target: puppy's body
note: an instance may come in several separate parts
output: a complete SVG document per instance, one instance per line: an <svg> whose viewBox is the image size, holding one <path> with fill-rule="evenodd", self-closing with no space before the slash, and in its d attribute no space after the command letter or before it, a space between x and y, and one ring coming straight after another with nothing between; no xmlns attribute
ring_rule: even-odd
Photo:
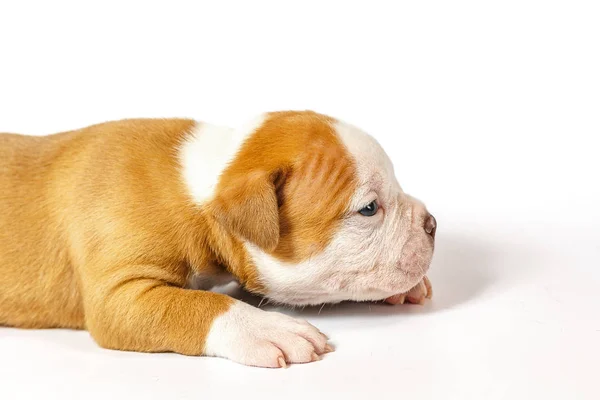
<svg viewBox="0 0 600 400"><path fill-rule="evenodd" d="M60 201L48 193L57 191L52 175L61 174L58 160L62 154L69 153L69 144L76 138L76 134L67 133L48 137L32 137L4 134L0 136L0 270L3 277L0 281L0 324L34 328L52 326L79 328L84 326L81 294L67 245L67 233L60 225L62 208L56 203Z"/></svg>
<svg viewBox="0 0 600 400"><path fill-rule="evenodd" d="M220 294L188 288L209 288L213 282L232 277L250 290L290 304L313 304L325 301L382 299L407 290L420 282L431 258L432 241L422 230L424 208L408 198L412 212L401 207L395 184L384 187L383 171L375 178L382 204L390 198L389 217L365 220L350 213L367 193L359 189L371 182L357 166L369 158L352 157L352 144L329 117L303 111L299 113L274 113L238 130L220 128L186 119L128 120L105 123L74 131L43 137L0 134L0 325L33 328L56 327L88 329L99 344L111 348L140 351L175 351L183 354L224 356L250 365L281 366L288 362L310 362L327 350L326 338L307 323L280 314L264 312ZM341 270L336 252L352 253L355 243L339 232L383 229L386 223L397 224L406 221L401 257L377 250L361 263Z"/></svg>
<svg viewBox="0 0 600 400"><path fill-rule="evenodd" d="M146 295L147 306L157 311L168 306L171 311L162 318L178 318L177 308L199 311L204 307L208 312L199 322L223 312L230 302L225 296L210 294L210 299L200 301L183 290L193 262L200 272L204 266L216 268L215 257L208 249L207 230L209 226L185 195L175 150L194 125L192 120L131 120L106 123L77 131L37 138L2 134L0 149L2 194L0 205L1 238L0 243L0 262L3 278L0 282L0 323L23 327L94 327L100 341L111 347L110 331L128 329L121 324L129 321L132 330L147 329L136 336L139 343L122 343L117 347L142 350L174 350L157 343L167 332L162 332L147 321L140 325L134 319L150 317L119 305L110 306L111 297L123 302L152 290L156 295ZM203 342L191 340L187 346L197 349L179 349L187 354L200 354ZM191 297L189 304L167 304L180 301ZM127 292L127 299L119 299L119 292ZM207 327L196 330L200 339ZM120 318L114 312L127 313Z"/></svg>

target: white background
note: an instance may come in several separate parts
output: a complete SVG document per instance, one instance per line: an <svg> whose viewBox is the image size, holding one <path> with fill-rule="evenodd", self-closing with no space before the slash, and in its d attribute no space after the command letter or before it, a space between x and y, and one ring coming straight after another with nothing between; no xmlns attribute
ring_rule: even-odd
<svg viewBox="0 0 600 400"><path fill-rule="evenodd" d="M260 112L279 109L312 109L350 121L373 134L389 152L404 190L424 200L439 221L437 248L431 272L435 298L424 307L353 304L286 312L302 316L330 335L338 350L320 362L277 371L244 367L227 360L100 350L86 332L0 330L0 395L1 399L56 398L116 399L275 398L280 399L311 398L494 399L600 399L600 236L598 136L600 132L600 5L594 1L507 1L319 2L124 2L0 2L0 131L42 135L116 118L185 116L233 126Z"/></svg>

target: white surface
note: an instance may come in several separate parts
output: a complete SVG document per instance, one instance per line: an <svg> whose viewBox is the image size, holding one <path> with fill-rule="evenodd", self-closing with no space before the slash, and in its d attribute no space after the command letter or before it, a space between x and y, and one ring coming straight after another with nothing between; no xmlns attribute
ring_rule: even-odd
<svg viewBox="0 0 600 400"><path fill-rule="evenodd" d="M0 398L5 399L54 398L93 399L292 398L321 397L436 399L599 399L600 351L600 192L597 136L600 132L600 13L597 1L407 2L392 8L392 2L303 2L294 7L288 2L198 5L103 2L92 8L84 2L19 2L0 5L0 130L44 134L116 118L142 116L190 116L216 123L236 124L257 113L270 109L309 108L341 117L373 133L389 152L404 190L424 200L439 219L438 244L431 273L435 299L424 307L353 304L286 312L305 317L329 334L338 349L320 362L278 370L252 369L224 360L164 354L124 353L99 349L85 332L0 330Z"/></svg>

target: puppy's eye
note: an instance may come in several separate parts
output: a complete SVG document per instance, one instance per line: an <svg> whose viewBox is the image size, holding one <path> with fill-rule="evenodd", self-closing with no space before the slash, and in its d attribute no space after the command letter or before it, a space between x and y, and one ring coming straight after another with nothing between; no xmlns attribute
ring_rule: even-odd
<svg viewBox="0 0 600 400"><path fill-rule="evenodd" d="M364 216L372 216L376 214L378 210L378 205L376 201L373 201L359 211L360 214Z"/></svg>

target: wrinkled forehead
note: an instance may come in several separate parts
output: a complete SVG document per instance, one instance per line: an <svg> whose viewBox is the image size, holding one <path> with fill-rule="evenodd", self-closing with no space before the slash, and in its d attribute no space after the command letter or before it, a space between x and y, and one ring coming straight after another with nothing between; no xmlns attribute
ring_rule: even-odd
<svg viewBox="0 0 600 400"><path fill-rule="evenodd" d="M392 191L401 189L395 177L393 165L387 154L375 138L365 132L357 127L342 121L336 121L334 124L335 129L342 141L354 159L356 164L356 171L358 184L353 201L360 201L371 192L375 191L383 195L389 194Z"/></svg>

